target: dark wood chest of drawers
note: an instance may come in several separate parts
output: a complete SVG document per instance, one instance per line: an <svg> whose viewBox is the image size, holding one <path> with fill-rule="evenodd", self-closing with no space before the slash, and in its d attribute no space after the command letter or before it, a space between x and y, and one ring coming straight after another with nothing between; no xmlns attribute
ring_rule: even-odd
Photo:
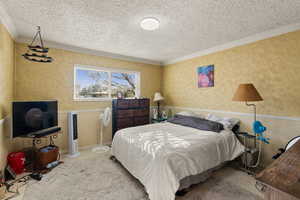
<svg viewBox="0 0 300 200"><path fill-rule="evenodd" d="M112 121L112 137L114 137L115 132L121 129L136 126L142 125L149 124L150 121L149 116L149 112L150 100L145 98L146 99L114 99L112 103L113 114Z"/></svg>

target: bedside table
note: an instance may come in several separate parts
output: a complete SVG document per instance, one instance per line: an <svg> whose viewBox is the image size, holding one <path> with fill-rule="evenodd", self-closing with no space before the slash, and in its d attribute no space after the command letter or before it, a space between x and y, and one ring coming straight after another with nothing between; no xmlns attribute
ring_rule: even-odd
<svg viewBox="0 0 300 200"><path fill-rule="evenodd" d="M258 157L258 150L256 147L255 140L254 140L256 136L248 133L246 132L239 132L237 133L236 133L238 137L242 137L243 142L242 142L245 147L244 152L241 157L243 165L244 170L249 174L253 174L253 173L250 166L254 165L257 161ZM249 144L249 140L254 142L253 145L251 145Z"/></svg>
<svg viewBox="0 0 300 200"><path fill-rule="evenodd" d="M164 122L168 120L167 118L162 118L156 119L152 118L151 121L151 123L159 123Z"/></svg>

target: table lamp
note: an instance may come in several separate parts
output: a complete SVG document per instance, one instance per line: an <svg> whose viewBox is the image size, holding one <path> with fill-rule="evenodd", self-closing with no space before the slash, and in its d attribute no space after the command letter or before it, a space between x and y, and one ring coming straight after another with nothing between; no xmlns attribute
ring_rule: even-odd
<svg viewBox="0 0 300 200"><path fill-rule="evenodd" d="M158 111L157 115L158 113L158 118L160 118L161 117L160 112L160 101L163 101L164 99L164 98L161 94L160 92L156 92L154 95L154 100L152 101L157 102Z"/></svg>

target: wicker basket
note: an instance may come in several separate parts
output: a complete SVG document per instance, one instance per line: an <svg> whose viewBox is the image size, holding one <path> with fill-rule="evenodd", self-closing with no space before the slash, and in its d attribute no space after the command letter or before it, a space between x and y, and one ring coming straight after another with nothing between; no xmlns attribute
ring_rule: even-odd
<svg viewBox="0 0 300 200"><path fill-rule="evenodd" d="M43 147L38 150L37 155L37 169L45 169L48 164L52 162L57 161L59 157L59 149L58 147L53 145L48 145L54 148L53 149L47 152L43 152L40 150L49 146L47 146Z"/></svg>

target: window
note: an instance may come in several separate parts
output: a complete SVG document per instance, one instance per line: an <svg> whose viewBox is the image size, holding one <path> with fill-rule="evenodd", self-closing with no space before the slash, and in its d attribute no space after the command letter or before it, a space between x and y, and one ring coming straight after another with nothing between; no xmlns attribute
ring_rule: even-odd
<svg viewBox="0 0 300 200"><path fill-rule="evenodd" d="M107 68L96 67L76 65L74 69L74 100L108 100L117 97L117 93L120 92L123 94L124 98L132 98L140 96L140 73L132 71L122 70Z"/></svg>

